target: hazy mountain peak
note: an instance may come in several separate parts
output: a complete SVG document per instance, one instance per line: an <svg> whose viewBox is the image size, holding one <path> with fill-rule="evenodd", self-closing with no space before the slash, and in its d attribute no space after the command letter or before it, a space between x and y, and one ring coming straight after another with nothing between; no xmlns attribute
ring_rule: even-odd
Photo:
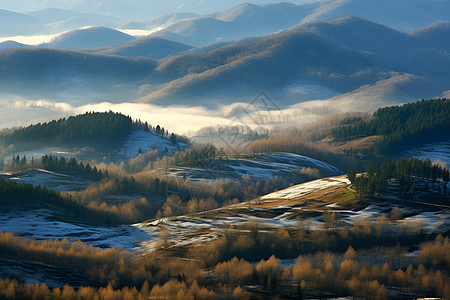
<svg viewBox="0 0 450 300"><path fill-rule="evenodd" d="M450 51L450 22L443 22L415 30L411 35L420 41L424 45L437 48L446 51Z"/></svg>
<svg viewBox="0 0 450 300"><path fill-rule="evenodd" d="M60 35L56 37L48 43L41 45L46 47L64 49L77 49L94 48L112 45L120 43L127 42L134 40L134 37L116 30L111 29L104 27L89 27L89 28L74 30Z"/></svg>
<svg viewBox="0 0 450 300"><path fill-rule="evenodd" d="M216 14L215 17L220 20L225 21L233 21L241 18L245 18L260 11L261 11L261 7L257 5L249 3L242 3L230 9L221 12Z"/></svg>
<svg viewBox="0 0 450 300"><path fill-rule="evenodd" d="M50 7L47 8L43 8L38 10L27 12L27 15L29 15L55 22L60 21L66 20L75 17L79 17L92 20L92 21L112 23L119 23L121 19L101 14L82 12L78 11L74 11L69 9Z"/></svg>
<svg viewBox="0 0 450 300"><path fill-rule="evenodd" d="M417 36L425 35L430 34L438 33L443 32L448 33L448 32L450 29L450 22L441 22L432 25L420 28L412 32L411 34Z"/></svg>
<svg viewBox="0 0 450 300"><path fill-rule="evenodd" d="M22 35L34 33L39 32L40 27L46 22L39 18L32 16L11 11L0 9L0 35L3 36Z"/></svg>
<svg viewBox="0 0 450 300"><path fill-rule="evenodd" d="M31 47L31 46L20 43L13 41L10 40L0 43L0 51L3 50L7 49L20 48L27 48Z"/></svg>
<svg viewBox="0 0 450 300"><path fill-rule="evenodd" d="M368 0L323 0L312 3L316 6L314 12L302 21L307 22L321 20L332 20L347 15L357 15L367 19L382 23L388 26L399 30L408 31L412 29L429 25L433 23L448 19L448 13L445 13L450 10L450 1L406 0L380 0L376 1Z"/></svg>
<svg viewBox="0 0 450 300"><path fill-rule="evenodd" d="M169 40L156 36L147 36L145 37L139 38L127 43L105 47L97 49L89 49L89 51L103 54L107 54L136 57L140 56L155 59L160 59L179 54L193 48L191 46L174 41Z"/></svg>
<svg viewBox="0 0 450 300"><path fill-rule="evenodd" d="M164 28L178 22L188 19L199 17L199 15L195 13L183 12L176 12L168 14L146 21L140 22L132 21L134 22L128 22L121 24L119 28L130 29L145 29L149 30L159 28Z"/></svg>

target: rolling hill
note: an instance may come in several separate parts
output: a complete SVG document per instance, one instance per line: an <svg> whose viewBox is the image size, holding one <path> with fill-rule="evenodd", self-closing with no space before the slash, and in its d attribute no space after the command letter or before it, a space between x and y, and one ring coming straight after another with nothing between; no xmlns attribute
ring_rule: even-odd
<svg viewBox="0 0 450 300"><path fill-rule="evenodd" d="M45 20L52 22L58 22L66 20L72 18L81 18L87 21L105 25L110 25L120 23L121 19L106 15L102 14L89 13L67 9L57 8L45 8L28 12L25 14L32 16ZM85 24L92 26L95 24Z"/></svg>
<svg viewBox="0 0 450 300"><path fill-rule="evenodd" d="M450 51L450 22L444 22L421 28L412 32L413 36L424 45L429 47L433 47L445 51Z"/></svg>
<svg viewBox="0 0 450 300"><path fill-rule="evenodd" d="M45 34L57 34L66 31L89 26L105 26L112 27L122 22L119 18L100 14L88 13L69 9L51 8L43 8L43 9L31 11L25 13L21 13L0 9L0 36L5 36Z"/></svg>
<svg viewBox="0 0 450 300"><path fill-rule="evenodd" d="M374 2L369 0L352 0L348 1L334 0L322 0L297 5L285 2L261 5L243 3L229 9L177 22L153 34L192 45L204 45L220 41L232 40L252 36L265 35L281 31L294 26L315 21L328 21L344 17L349 15L353 15L386 25L397 30L408 31L431 25L437 22L450 21L445 12L450 10L450 4L446 1L435 1L415 0L411 1L403 0L394 2L386 0Z"/></svg>
<svg viewBox="0 0 450 300"><path fill-rule="evenodd" d="M42 97L59 95L59 99L64 98L64 92L72 103L84 103L90 100L86 93L94 91L100 93L110 101L122 101L126 95L130 96L130 90L135 91L142 80L151 74L155 69L157 65L156 61L149 59L101 55L69 50L61 50L41 48L33 49L13 49L0 52L0 63L3 67L0 71L1 85L3 91L34 97L38 95Z"/></svg>
<svg viewBox="0 0 450 300"><path fill-rule="evenodd" d="M307 16L313 9L286 3L279 3L263 6L246 3L242 3L228 10L191 19L183 20L169 26L153 34L185 43L199 46L222 41L233 40L250 36L271 34L283 30L287 29L300 23L301 19Z"/></svg>
<svg viewBox="0 0 450 300"><path fill-rule="evenodd" d="M420 98L430 98L438 96L448 89L450 77L447 71L450 67L449 53L423 43L423 39L432 38L434 31L426 30L419 35L403 33L373 22L357 17L347 17L331 21L304 24L279 33L259 38L249 38L237 42L212 45L158 61L115 57L104 55L65 51L45 51L41 49L10 51L0 56L3 66L0 77L9 91L22 94L21 84L30 81L42 90L66 92L69 85L71 89L82 89L85 93L91 89L105 92L104 98L111 96L118 100L118 94L111 95L111 90L118 90L130 100L160 104L204 105L212 108L220 105L247 100L263 90L271 94L281 107L311 99L326 99L336 95L332 102L338 102L343 99L354 108L372 107ZM178 54L189 46L151 37L103 49L95 49L101 53L121 55L145 55L158 58L172 54ZM116 84L108 88L104 85L107 82ZM40 62L41 68L36 68L36 61Z"/></svg>
<svg viewBox="0 0 450 300"><path fill-rule="evenodd" d="M32 46L12 41L6 41L1 43L0 44L0 51L8 49L21 48L28 48L32 47Z"/></svg>
<svg viewBox="0 0 450 300"><path fill-rule="evenodd" d="M48 43L39 45L42 47L61 49L70 49L75 50L89 48L94 48L107 46L127 42L134 40L134 37L115 30L103 27L90 27L90 28L74 30L60 35L55 38Z"/></svg>
<svg viewBox="0 0 450 300"><path fill-rule="evenodd" d="M22 35L38 33L41 26L43 26L46 22L43 20L36 17L20 13L18 13L2 9L0 9L0 36L5 36Z"/></svg>
<svg viewBox="0 0 450 300"><path fill-rule="evenodd" d="M94 49L90 49L86 51L104 54L136 57L146 57L154 59L162 59L170 56L174 56L191 49L193 47L181 43L158 37L149 36L136 39L130 42Z"/></svg>
<svg viewBox="0 0 450 300"><path fill-rule="evenodd" d="M408 0L391 1L387 0L376 1L366 0L352 0L346 1L334 0L330 1L326 0L315 2L316 6L313 13L301 21L305 22L331 20L349 15L355 15L403 31L410 31L422 27L431 25L438 22L448 21L448 14L445 13L450 10L450 2L446 1Z"/></svg>
<svg viewBox="0 0 450 300"><path fill-rule="evenodd" d="M313 83L341 94L356 92L370 93L373 98L383 98L389 102L395 99L438 95L445 91L450 79L445 73L448 62L448 54L423 44L413 36L357 17L348 17L329 22L315 22L263 38L246 41L197 54L185 54L165 60L159 64L157 70L172 80L140 100L153 102L159 99L180 99L194 93L198 98L223 99L225 95L244 95L255 94L261 89L285 99L295 97L297 101L302 100L301 95L291 94L289 90L301 83Z"/></svg>
<svg viewBox="0 0 450 300"><path fill-rule="evenodd" d="M183 20L198 17L199 15L195 13L179 12L176 12L168 14L146 21L142 21L138 22L138 21L127 22L120 24L119 28L126 29L135 29L150 30L159 28L163 28Z"/></svg>

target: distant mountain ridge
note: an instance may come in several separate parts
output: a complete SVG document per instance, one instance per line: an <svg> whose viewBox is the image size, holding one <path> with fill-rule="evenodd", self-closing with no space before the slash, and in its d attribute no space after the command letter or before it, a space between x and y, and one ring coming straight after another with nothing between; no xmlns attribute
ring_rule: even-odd
<svg viewBox="0 0 450 300"><path fill-rule="evenodd" d="M0 61L3 67L0 71L0 85L9 91L24 92L19 83L34 82L39 90L63 92L68 85L76 89L81 87L86 92L93 89L119 101L119 95L126 95L126 99L165 105L201 105L211 107L247 100L263 90L277 98L281 107L308 100L320 100L332 97L352 99L352 105L366 104L378 101L388 104L409 99L432 98L448 90L450 85L450 53L422 42L435 34L434 30L424 30L419 34L407 34L361 18L351 16L327 22L311 22L273 35L204 47L198 51L175 42L151 37L95 51L117 55L130 55L151 53L152 49L158 54L157 44L162 45L162 49L181 47L173 54L180 54L157 61L79 52L36 49L11 50L0 52ZM37 68L34 61L40 62L42 68ZM112 95L112 91L121 91Z"/></svg>
<svg viewBox="0 0 450 300"><path fill-rule="evenodd" d="M45 24L45 21L41 19L28 15L14 12L6 10L0 9L0 36L10 36L23 34L28 33L35 33L37 28L39 28Z"/></svg>
<svg viewBox="0 0 450 300"><path fill-rule="evenodd" d="M140 100L151 101L169 98L173 101L177 98L181 99L194 93L198 96L203 94L205 98L224 98L220 96L224 89L234 91L236 95L256 93L260 90L272 91L282 98L288 98L293 95L281 95L277 92L297 83L315 83L339 93L346 93L367 85L387 80L402 81L394 84L395 86L407 83L413 94L424 95L435 89L444 89L449 86L450 78L445 73L445 66L449 67L449 53L443 53L424 45L412 35L396 31L384 26L356 17L347 17L330 22L315 22L262 38L226 46L199 54L186 54L168 59L160 64L157 70L174 79ZM404 87L389 87L396 96L408 97ZM428 81L433 77L434 83ZM301 95L296 99L301 100Z"/></svg>
<svg viewBox="0 0 450 300"><path fill-rule="evenodd" d="M357 16L388 26L394 29L406 32L437 23L450 21L449 15L445 12L450 11L450 2L446 0L439 1L419 0L381 0L377 1L369 0L322 0L299 4L284 2L258 5L247 3L242 3L230 8L212 13L200 14L180 11L181 7L176 9L171 13L156 17L145 21L129 18L132 11L136 15L145 16L145 11L151 10L151 4L147 3L125 3L117 0L106 2L99 0L86 0L65 8L44 8L20 14L4 10L0 10L0 36L26 35L37 34L53 34L89 26L102 26L120 29L140 29L158 31L152 34L187 44L198 46L218 42L239 39L251 36L260 36L275 33L297 25L317 21L328 21L351 15ZM49 5L61 6L55 2L49 2ZM190 5L184 5L185 9L189 10ZM237 2L230 2L230 6ZM268 1L255 1L261 3Z"/></svg>
<svg viewBox="0 0 450 300"><path fill-rule="evenodd" d="M90 28L75 30L59 35L48 43L42 44L39 46L44 47L60 49L70 49L75 50L101 47L133 41L134 37L116 30L103 27L90 27Z"/></svg>
<svg viewBox="0 0 450 300"><path fill-rule="evenodd" d="M144 80L150 76L157 66L157 62L150 59L91 54L79 51L38 48L29 49L13 49L0 52L0 85L4 92L18 94L28 97L54 97L55 93L63 100L66 93L72 103L84 103L89 100L93 93L100 93L110 101L123 101L131 90L139 89L139 85L145 84Z"/></svg>
<svg viewBox="0 0 450 300"><path fill-rule="evenodd" d="M250 36L263 35L274 33L283 30L287 29L300 23L302 18L306 17L309 12L312 12L312 8L288 3L279 3L262 6L247 3L243 3L228 10L199 17L180 21L165 28L153 34L192 45L198 46L223 41L233 40Z"/></svg>
<svg viewBox="0 0 450 300"><path fill-rule="evenodd" d="M0 43L0 51L8 49L21 48L31 48L32 46L27 45L23 44L13 41L7 41Z"/></svg>
<svg viewBox="0 0 450 300"><path fill-rule="evenodd" d="M445 12L450 11L450 1L402 0L393 1L387 0L374 1L368 0L322 0L297 5L292 3L283 2L270 4L260 5L245 3L240 4L227 10L179 21L153 34L184 43L199 46L222 41L233 40L250 36L265 35L278 32L300 24L316 21L328 21L351 15L358 16L403 31L410 31L422 27L431 25L437 22L450 21L449 16Z"/></svg>
<svg viewBox="0 0 450 300"><path fill-rule="evenodd" d="M412 35L419 40L425 45L436 48L446 51L450 51L450 22L442 22L444 23L439 23L416 30L412 32Z"/></svg>
<svg viewBox="0 0 450 300"><path fill-rule="evenodd" d="M127 43L123 43L94 49L89 49L86 51L102 54L126 56L137 57L146 57L159 60L171 56L177 55L194 48L191 46L159 37L148 36L148 37L139 38Z"/></svg>

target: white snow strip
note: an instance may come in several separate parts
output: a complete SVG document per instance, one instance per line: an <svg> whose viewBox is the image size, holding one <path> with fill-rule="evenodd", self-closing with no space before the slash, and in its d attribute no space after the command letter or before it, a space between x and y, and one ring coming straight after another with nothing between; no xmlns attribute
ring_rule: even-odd
<svg viewBox="0 0 450 300"><path fill-rule="evenodd" d="M331 187L335 186L339 186L351 183L343 175L338 177L334 177L322 179L304 183L284 189L280 191L274 192L267 195L261 197L261 200L280 199L291 200L310 193L321 190Z"/></svg>

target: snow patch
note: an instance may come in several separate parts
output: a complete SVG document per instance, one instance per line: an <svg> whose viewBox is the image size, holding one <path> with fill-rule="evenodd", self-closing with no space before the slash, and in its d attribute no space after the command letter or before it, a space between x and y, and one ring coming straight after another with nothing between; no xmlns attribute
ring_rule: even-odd
<svg viewBox="0 0 450 300"><path fill-rule="evenodd" d="M124 226L110 226L110 227L90 225L75 222L71 223L56 213L47 209L32 209L12 208L10 209L2 209L0 212L0 229L5 232L10 232L17 236L28 238L33 238L37 240L62 239L66 238L72 242L78 240L94 247L107 248L119 247L133 252L139 242L148 240L154 238L144 231L134 226L122 225Z"/></svg>
<svg viewBox="0 0 450 300"><path fill-rule="evenodd" d="M274 192L267 195L261 197L261 200L273 200L280 199L291 200L310 193L321 190L331 187L335 186L339 186L351 183L343 176L338 177L334 177L316 180L309 182L304 183L284 189L280 191Z"/></svg>
<svg viewBox="0 0 450 300"><path fill-rule="evenodd" d="M182 143L174 144L167 139L157 135L141 130L133 130L131 134L127 138L123 146L117 150L117 154L124 157L129 158L133 158L139 155L139 149L141 149L141 153L146 153L147 151L156 150L161 154L171 155L177 151L182 151L192 146Z"/></svg>

